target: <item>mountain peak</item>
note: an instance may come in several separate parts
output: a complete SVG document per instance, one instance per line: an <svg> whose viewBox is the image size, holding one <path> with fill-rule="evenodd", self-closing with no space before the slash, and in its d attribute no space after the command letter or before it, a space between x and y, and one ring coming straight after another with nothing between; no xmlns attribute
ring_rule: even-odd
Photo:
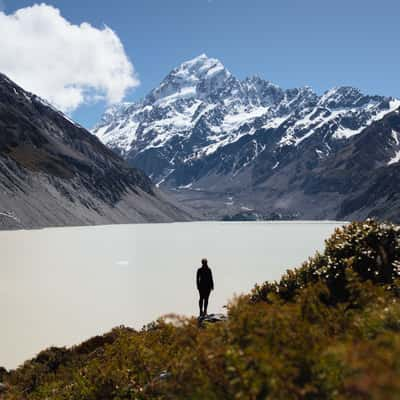
<svg viewBox="0 0 400 400"><path fill-rule="evenodd" d="M217 59L209 57L204 53L201 54L191 59L183 62L180 66L180 67L184 66L187 67L196 66L213 63L219 63L221 62Z"/></svg>
<svg viewBox="0 0 400 400"><path fill-rule="evenodd" d="M330 108L347 107L355 106L356 105L360 105L360 102L367 102L370 96L365 95L357 88L349 86L337 86L325 92L320 99L319 103Z"/></svg>
<svg viewBox="0 0 400 400"><path fill-rule="evenodd" d="M178 67L173 70L171 74L184 78L190 77L199 79L210 78L216 74L223 73L226 75L230 75L229 71L227 71L223 64L219 60L214 58L210 58L204 53L190 60L184 62Z"/></svg>
<svg viewBox="0 0 400 400"><path fill-rule="evenodd" d="M210 60L216 60L209 57L204 53L203 53L198 56L184 62L181 64L193 64L202 63L206 62Z"/></svg>
<svg viewBox="0 0 400 400"><path fill-rule="evenodd" d="M183 63L171 71L156 89L152 91L146 100L147 104L167 97L179 95L181 97L205 97L215 90L221 87L231 76L231 74L218 59L210 58L204 53L194 58Z"/></svg>

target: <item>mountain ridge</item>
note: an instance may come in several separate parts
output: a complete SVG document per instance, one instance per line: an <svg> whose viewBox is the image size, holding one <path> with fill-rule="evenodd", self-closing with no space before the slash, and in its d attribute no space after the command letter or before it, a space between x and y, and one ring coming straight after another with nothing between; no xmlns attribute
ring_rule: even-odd
<svg viewBox="0 0 400 400"><path fill-rule="evenodd" d="M190 205L197 204L200 209L214 197L243 197L242 204L228 212L236 212L242 207L259 209L263 195L266 201L274 187L270 179L272 175L280 176L281 182L277 185L285 188L282 198L291 196L291 183L299 180L298 170L302 170L305 176L320 165L329 165L325 160L341 152L370 126L400 107L400 100L393 97L363 94L359 89L348 86L332 88L319 97L310 87L284 89L259 77L254 77L237 80L218 60L202 55L180 65L169 73L158 87L154 89L140 102L115 106L92 131L102 142L125 158L130 164L141 167L159 186L177 193L180 200L188 201ZM335 218L339 213L337 204L327 212L307 212L305 203L297 206L290 201L290 207L283 206L284 213L301 215L305 218ZM220 201L211 206L210 217L221 217L219 210L225 204ZM275 199L264 206L275 213L283 208L276 204L280 199ZM305 186L297 189L304 194ZM340 195L335 202L344 200ZM200 193L203 201L197 202ZM279 173L286 170L286 177Z"/></svg>
<svg viewBox="0 0 400 400"><path fill-rule="evenodd" d="M131 167L116 154L101 143L95 136L35 95L24 90L4 75L0 73L0 189L2 194L0 200L0 228L34 228L50 226L79 225L120 222L158 222L189 218L188 214L180 210L157 189L153 185L150 179L141 171Z"/></svg>

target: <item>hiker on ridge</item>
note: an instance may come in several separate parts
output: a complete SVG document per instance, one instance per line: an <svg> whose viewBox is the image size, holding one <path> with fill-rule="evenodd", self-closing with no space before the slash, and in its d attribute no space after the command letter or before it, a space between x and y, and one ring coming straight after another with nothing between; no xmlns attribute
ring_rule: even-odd
<svg viewBox="0 0 400 400"><path fill-rule="evenodd" d="M197 289L198 289L200 298L199 301L200 317L208 315L207 314L208 301L210 293L214 288L213 278L211 269L208 266L208 262L205 258L201 260L202 265L197 271L196 279Z"/></svg>

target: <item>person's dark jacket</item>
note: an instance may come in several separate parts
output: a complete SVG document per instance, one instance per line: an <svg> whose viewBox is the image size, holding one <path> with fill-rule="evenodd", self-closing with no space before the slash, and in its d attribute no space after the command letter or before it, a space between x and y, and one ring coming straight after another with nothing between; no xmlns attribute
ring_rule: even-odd
<svg viewBox="0 0 400 400"><path fill-rule="evenodd" d="M197 271L196 284L197 282L197 289L201 292L205 292L210 291L214 289L214 284L211 269L208 267L201 266Z"/></svg>

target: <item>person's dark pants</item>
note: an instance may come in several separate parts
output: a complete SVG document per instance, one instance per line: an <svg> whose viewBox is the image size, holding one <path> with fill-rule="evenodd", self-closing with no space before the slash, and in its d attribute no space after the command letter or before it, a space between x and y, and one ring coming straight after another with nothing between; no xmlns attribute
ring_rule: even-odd
<svg viewBox="0 0 400 400"><path fill-rule="evenodd" d="M202 289L198 291L200 296L199 302L200 316L205 315L207 315L207 311L208 303L210 292L212 290L208 289Z"/></svg>

